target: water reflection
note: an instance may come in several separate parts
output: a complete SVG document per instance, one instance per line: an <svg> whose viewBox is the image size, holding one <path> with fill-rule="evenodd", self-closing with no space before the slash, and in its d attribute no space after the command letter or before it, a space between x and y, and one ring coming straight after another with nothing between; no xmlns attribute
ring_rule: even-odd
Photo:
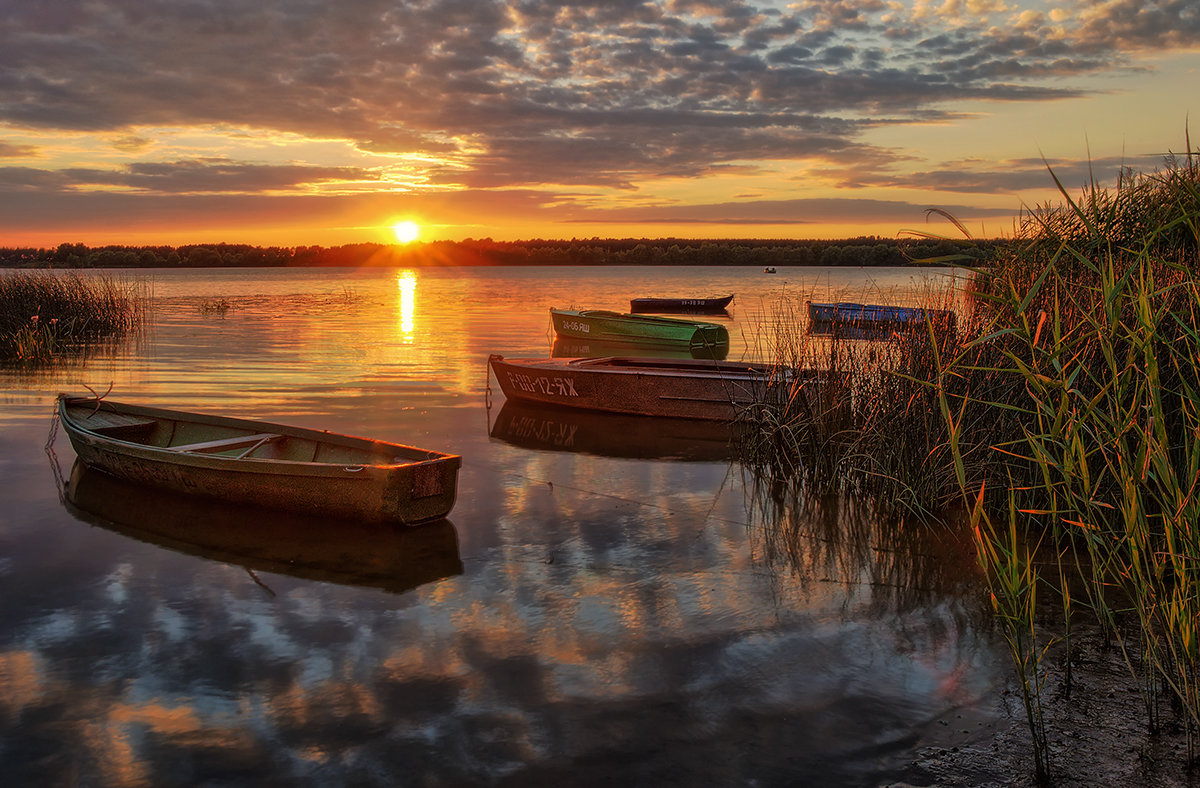
<svg viewBox="0 0 1200 788"><path fill-rule="evenodd" d="M211 269L160 272L152 341L65 375L0 373L0 497L4 502L0 556L0 760L7 783L58 785L652 785L875 786L894 783L916 747L968 745L966 716L987 709L1010 665L975 619L975 597L951 591L973 559L952 554L945 535L876 522L852 499L824 509L782 487L741 476L721 440L655 431L668 425L505 409L506 428L484 406L487 354L545 355L548 306L575 301L618 307L634 292L687 290L701 276L715 290L740 292L729 356L754 359L746 341L787 279L729 269L453 268L419 269L409 310L397 270ZM153 506L144 492L90 492L87 478L77 480L69 515L45 469L44 445L55 392L112 381L127 399L268 418L454 450L465 458L454 523L395 533L326 522L305 527L185 511L169 498ZM235 304L223 321L204 318L197 305L215 294ZM856 272L824 271L819 299ZM242 565L258 573L273 595L254 584Z"/></svg>
<svg viewBox="0 0 1200 788"><path fill-rule="evenodd" d="M415 294L417 282L416 274L408 269L398 274L397 281L399 292L399 304L400 332L404 342L411 342L413 337L415 324Z"/></svg>
<svg viewBox="0 0 1200 788"><path fill-rule="evenodd" d="M237 506L140 486L75 463L65 493L65 503L70 513L87 522L171 550L260 571L284 574L304 579L375 588L398 593L463 572L455 527L446 519L415 527L384 527L355 521L305 516L254 507Z"/></svg>
<svg viewBox="0 0 1200 788"><path fill-rule="evenodd" d="M965 523L955 521L933 524L900 518L880 518L871 504L845 494L812 494L800 482L750 476L746 486L748 504L757 523L756 552L762 563L798 582L820 577L823 581L863 585L871 589L875 605L882 609L912 609L939 598L968 596L980 579L970 532Z"/></svg>
<svg viewBox="0 0 1200 788"><path fill-rule="evenodd" d="M553 344L551 356L557 358L591 358L617 356L712 359L723 360L727 358L729 350L728 345L690 348L667 348L660 346L648 346L635 343L600 342L567 338L556 338Z"/></svg>
<svg viewBox="0 0 1200 788"><path fill-rule="evenodd" d="M838 339L847 339L885 341L900 337L902 332L893 326L887 326L849 323L834 321L810 321L808 328L808 333L813 336L826 336ZM911 330L904 333L912 334Z"/></svg>
<svg viewBox="0 0 1200 788"><path fill-rule="evenodd" d="M490 437L524 448L585 453L620 458L726 461L735 457L735 426L724 422L630 416L537 405L506 400L496 416L490 431Z"/></svg>

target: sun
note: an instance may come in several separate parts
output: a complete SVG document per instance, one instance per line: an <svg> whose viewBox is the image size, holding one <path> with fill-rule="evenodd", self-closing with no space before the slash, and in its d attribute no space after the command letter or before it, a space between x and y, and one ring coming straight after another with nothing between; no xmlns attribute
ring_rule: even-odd
<svg viewBox="0 0 1200 788"><path fill-rule="evenodd" d="M414 221L401 221L392 226L393 232L398 242L402 244L407 244L418 239L420 232L420 228Z"/></svg>

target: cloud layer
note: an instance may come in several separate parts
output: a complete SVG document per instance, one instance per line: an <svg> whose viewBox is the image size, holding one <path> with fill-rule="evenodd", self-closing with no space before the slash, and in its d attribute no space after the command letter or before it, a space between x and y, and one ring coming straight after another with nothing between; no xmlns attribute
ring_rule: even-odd
<svg viewBox="0 0 1200 788"><path fill-rule="evenodd" d="M121 190L150 195L358 191L366 189L597 189L630 192L656 179L698 179L793 165L844 175L837 182L852 188L888 184L985 194L1015 188L1014 174L975 167L967 178L903 167L904 153L864 143L864 133L880 126L952 120L961 102L1030 102L1079 96L1081 78L1137 65L1136 53L1195 48L1200 40L1200 13L1192 0L1080 0L1052 11L994 0L901 3L882 0L806 0L796 3L608 0L493 2L482 0L357 0L353 4L268 0L251 4L237 0L2 0L0 19L0 163L0 192ZM332 163L305 157L278 161L231 158L214 143L162 158L154 129L203 129L225 143L238 135L341 141L365 161ZM36 157L54 153L29 142L38 135L97 138L126 159L101 166L40 166Z"/></svg>

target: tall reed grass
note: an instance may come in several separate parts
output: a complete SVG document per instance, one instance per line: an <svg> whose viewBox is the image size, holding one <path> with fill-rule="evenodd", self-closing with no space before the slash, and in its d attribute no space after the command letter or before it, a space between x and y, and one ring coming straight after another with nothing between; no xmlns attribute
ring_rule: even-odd
<svg viewBox="0 0 1200 788"><path fill-rule="evenodd" d="M1167 159L1161 171L1123 174L1113 189L1093 185L1075 199L1059 184L1062 203L1038 207L1025 216L1011 251L974 273L956 341L928 332L880 349L853 348L835 339L827 360L842 389L805 414L780 410L759 419L767 428L744 448L744 459L762 470L799 473L873 497L882 513L913 512L928 520L965 505L972 514L979 563L988 573L993 605L1022 683L1038 779L1050 779L1042 693L1047 642L1062 639L1070 660L1072 623L1079 615L1093 614L1142 687L1148 727L1160 727L1165 712L1187 732L1187 765L1196 765L1200 722L1200 172L1189 143L1189 155ZM1039 637L1035 621L1039 587L1057 601L1062 620L1055 633ZM782 331L772 337L778 361L792 364L801 355ZM1028 545L1042 543L1048 565Z"/></svg>
<svg viewBox="0 0 1200 788"><path fill-rule="evenodd" d="M21 362L50 360L62 354L78 350L95 341L122 336L143 325L147 300L145 287L136 283L121 283L106 277L85 277L75 274L17 272L0 274L0 361Z"/></svg>

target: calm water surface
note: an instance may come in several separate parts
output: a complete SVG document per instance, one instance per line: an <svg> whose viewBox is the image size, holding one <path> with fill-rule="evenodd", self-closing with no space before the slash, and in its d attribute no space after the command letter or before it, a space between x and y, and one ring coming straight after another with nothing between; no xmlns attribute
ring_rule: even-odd
<svg viewBox="0 0 1200 788"><path fill-rule="evenodd" d="M487 355L546 356L552 352L549 306L627 309L631 296L737 294L728 316L732 359L755 356L763 330L807 298L897 302L946 284L945 272L889 269L650 269L519 268L419 270L192 270L119 273L147 284L154 302L146 334L55 370L0 370L0 769L5 784L106 785L884 785L900 780L919 747L963 745L986 735L1007 665L979 616L970 551L954 538L881 528L849 501L803 506L755 484L730 457L725 435L708 425L541 412L507 405L487 373ZM63 434L46 453L54 395L112 386L112 399L282 421L462 454L458 502L448 522L405 530L310 522L174 498L72 471L74 456ZM61 499L57 474L74 483L72 501ZM219 298L228 310L204 309Z"/></svg>

